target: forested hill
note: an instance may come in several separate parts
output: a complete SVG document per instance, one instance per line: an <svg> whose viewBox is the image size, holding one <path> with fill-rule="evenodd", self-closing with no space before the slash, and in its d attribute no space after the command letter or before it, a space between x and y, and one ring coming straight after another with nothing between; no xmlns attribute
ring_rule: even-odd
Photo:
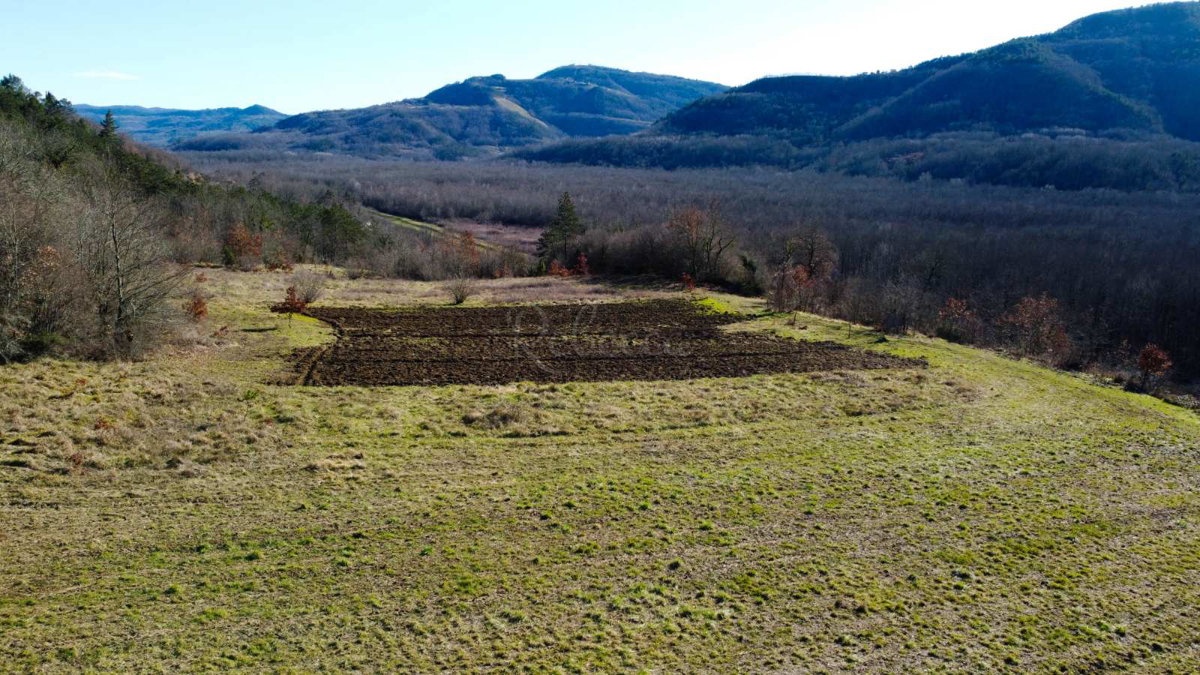
<svg viewBox="0 0 1200 675"><path fill-rule="evenodd" d="M986 163L970 145L983 134L1006 139L1030 135L1046 139L1097 140L1070 150L1035 146L1054 165L1061 154L1106 152L1126 158L1140 150L1132 145L1149 141L1200 141L1200 2L1156 5L1089 16L1051 34L1013 41L975 53L938 59L905 70L848 77L801 76L768 78L696 101L666 117L640 138L627 142L570 143L535 154L535 159L592 163L685 166L739 164L817 165L865 173L887 172L901 158L900 169L971 178L967 165ZM955 169L922 163L931 155L968 151L974 155ZM1145 164L1161 163L1180 149L1165 151L1153 149ZM1110 177L1066 177L1065 181L1106 185ZM1038 173L1027 180L1059 184L1054 174ZM848 145L852 148L831 158L827 150ZM1031 153L1035 145L1027 140L1019 152ZM864 142L873 144L877 152L861 152ZM904 145L882 143L899 139L911 142ZM1151 181L1137 188L1163 187ZM1006 145L991 143L992 153Z"/></svg>
<svg viewBox="0 0 1200 675"><path fill-rule="evenodd" d="M569 138L627 134L645 130L656 121L692 101L725 90L721 85L669 76L631 72L594 66L565 66L528 80L512 80L500 75L473 78L443 87L422 98L359 109L307 113L284 119L270 129L252 134L212 134L176 144L176 149L192 151L277 150L332 152L370 157L457 158L493 154L497 151Z"/></svg>
<svg viewBox="0 0 1200 675"><path fill-rule="evenodd" d="M96 106L77 104L74 109L79 116L96 123L101 123L108 112L112 112L121 132L139 142L159 147L166 147L204 133L249 131L273 125L288 116L264 106L256 105L245 108L225 108L198 110L151 108L136 106Z"/></svg>
<svg viewBox="0 0 1200 675"><path fill-rule="evenodd" d="M499 75L474 78L439 89L424 98L427 103L457 105L503 105L508 100L567 136L597 136L626 133L642 130L661 118L696 100L726 90L721 85L669 76L631 72L594 66L567 66L552 70L536 78L528 80L511 80Z"/></svg>
<svg viewBox="0 0 1200 675"><path fill-rule="evenodd" d="M659 133L779 134L797 143L808 143L984 129L1008 134L1072 128L1094 133L1118 129L1163 133L1200 141L1200 10L1200 3L1191 2L1112 12L1088 17L1050 35L1014 41L972 54L936 60L903 71L847 77L799 77L769 78L694 103L667 117L657 129Z"/></svg>

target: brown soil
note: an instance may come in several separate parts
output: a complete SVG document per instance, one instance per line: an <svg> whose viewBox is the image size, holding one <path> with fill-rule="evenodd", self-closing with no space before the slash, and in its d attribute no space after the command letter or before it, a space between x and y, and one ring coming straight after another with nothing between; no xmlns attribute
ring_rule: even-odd
<svg viewBox="0 0 1200 675"><path fill-rule="evenodd" d="M522 381L553 383L584 381L663 380L743 376L765 373L917 367L921 362L859 350L832 343L803 342L764 334L724 332L721 327L744 319L738 316L706 313L687 301L662 300L630 303L473 308L450 308L389 311L354 308L313 308L307 314L333 324L339 333L336 343L328 348L297 351L295 360L301 383L315 385L394 385L501 384Z"/></svg>

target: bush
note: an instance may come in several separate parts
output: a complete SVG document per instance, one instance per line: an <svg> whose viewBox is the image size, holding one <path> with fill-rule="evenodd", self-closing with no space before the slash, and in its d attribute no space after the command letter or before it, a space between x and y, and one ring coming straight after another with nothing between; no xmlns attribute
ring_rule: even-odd
<svg viewBox="0 0 1200 675"><path fill-rule="evenodd" d="M325 275L305 270L294 275L291 280L294 289L299 300L306 305L315 304L324 294L328 279Z"/></svg>
<svg viewBox="0 0 1200 675"><path fill-rule="evenodd" d="M477 292L477 281L469 277L461 277L448 281L445 285L445 289L450 294L453 305L459 305L463 304Z"/></svg>
<svg viewBox="0 0 1200 675"><path fill-rule="evenodd" d="M977 341L982 331L982 323L975 313L969 307L965 300L951 297L946 302L939 314L939 322L936 331L937 336L950 342L971 344Z"/></svg>
<svg viewBox="0 0 1200 675"><path fill-rule="evenodd" d="M1047 356L1056 362L1068 359L1073 346L1059 312L1059 304L1057 300L1044 293L1038 297L1029 296L1021 299L1011 311L1000 319L1000 324L1011 331L1018 347L1026 354L1032 356Z"/></svg>
<svg viewBox="0 0 1200 675"><path fill-rule="evenodd" d="M207 301L204 293L196 288L188 300L184 303L183 307L186 317L193 322L199 322L208 316L208 310Z"/></svg>

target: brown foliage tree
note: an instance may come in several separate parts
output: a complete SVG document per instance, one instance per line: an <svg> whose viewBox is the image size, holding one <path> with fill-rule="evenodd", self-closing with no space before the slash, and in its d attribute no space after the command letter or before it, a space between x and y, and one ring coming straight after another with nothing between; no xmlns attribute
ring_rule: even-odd
<svg viewBox="0 0 1200 675"><path fill-rule="evenodd" d="M1057 360L1064 359L1071 350L1072 344L1060 315L1058 301L1044 293L1038 297L1029 296L1021 299L1014 308L1000 319L1001 324L1013 331L1019 348L1026 354L1033 356L1049 356Z"/></svg>
<svg viewBox="0 0 1200 675"><path fill-rule="evenodd" d="M302 313L307 308L307 303L301 298L295 285L292 285L287 288L284 300L270 307L271 312L287 314L290 321L292 314Z"/></svg>
<svg viewBox="0 0 1200 675"><path fill-rule="evenodd" d="M1152 343L1146 345L1140 353L1137 362L1137 366L1141 374L1141 385L1143 390L1152 391L1155 385L1168 374L1174 365L1170 356L1167 352L1156 345Z"/></svg>
<svg viewBox="0 0 1200 675"><path fill-rule="evenodd" d="M576 276L587 276L591 274L591 270L586 255L582 253L577 256L576 265L572 268L571 273Z"/></svg>
<svg viewBox="0 0 1200 675"><path fill-rule="evenodd" d="M252 234L243 224L238 224L227 233L225 241L225 262L227 266L237 266L242 269L251 269L257 261L262 258L263 244L263 234Z"/></svg>
<svg viewBox="0 0 1200 675"><path fill-rule="evenodd" d="M939 314L937 332L938 336L951 342L968 343L976 342L983 329L983 323L965 300L959 298L951 297L946 302Z"/></svg>

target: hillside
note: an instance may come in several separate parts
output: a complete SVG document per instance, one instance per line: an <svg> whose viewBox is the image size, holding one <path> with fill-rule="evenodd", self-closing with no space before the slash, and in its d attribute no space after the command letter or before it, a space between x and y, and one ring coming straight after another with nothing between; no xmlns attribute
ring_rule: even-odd
<svg viewBox="0 0 1200 675"><path fill-rule="evenodd" d="M189 110L141 107L137 106L103 106L75 105L75 111L83 118L98 123L102 122L107 112L111 110L121 131L138 142L160 147L166 147L205 133L252 131L259 128L271 126L288 116L263 106L256 105L245 108L226 108L199 110Z"/></svg>
<svg viewBox="0 0 1200 675"><path fill-rule="evenodd" d="M174 262L274 262L279 268L304 255L330 260L347 257L365 245L369 227L334 196L305 201L277 196L264 190L211 182L164 150L144 146L120 134L110 125L95 125L75 114L68 100L30 90L18 76L0 78L0 267L0 365L47 355L93 358L133 358L174 337L181 315L174 293L187 275ZM371 250L381 250L386 229L374 228Z"/></svg>
<svg viewBox="0 0 1200 675"><path fill-rule="evenodd" d="M199 269L211 296L207 343L124 365L45 360L0 369L0 416L0 519L6 524L0 562L0 661L17 671L263 670L777 672L1080 672L1115 663L1136 671L1194 672L1200 621L1198 498L1200 420L1183 409L986 352L915 336L892 338L815 316L764 316L746 299L711 296L706 306L749 311L733 329L927 360L927 367L675 381L396 387L300 387L279 383L292 349L332 344L333 328L302 316L289 320L265 309L282 295L287 276ZM639 291L567 279L486 281L485 303L617 299ZM339 272L324 305L403 306L410 315L438 299L428 284L347 279Z"/></svg>
<svg viewBox="0 0 1200 675"><path fill-rule="evenodd" d="M570 138L628 134L648 129L654 122L691 101L724 90L724 86L669 76L630 72L593 66L566 66L527 80L510 80L501 75L473 78L437 89L425 97L358 109L306 113L279 121L273 128L255 133L209 135L176 144L176 149L187 151L274 150L333 152L369 157L455 158L493 154L499 149L522 147Z"/></svg>
<svg viewBox="0 0 1200 675"><path fill-rule="evenodd" d="M553 146L528 156L542 160L659 165L715 165L738 163L806 165L830 158L827 150L837 145L896 139L935 139L951 134L988 134L1001 139L1028 135L1099 139L1099 146L1113 140L1165 139L1179 141L1200 140L1200 2L1159 5L1090 16L1051 34L1017 40L979 52L934 60L905 70L848 77L801 76L769 78L699 100L669 115L639 139ZM928 145L907 148L907 154L929 151Z"/></svg>

